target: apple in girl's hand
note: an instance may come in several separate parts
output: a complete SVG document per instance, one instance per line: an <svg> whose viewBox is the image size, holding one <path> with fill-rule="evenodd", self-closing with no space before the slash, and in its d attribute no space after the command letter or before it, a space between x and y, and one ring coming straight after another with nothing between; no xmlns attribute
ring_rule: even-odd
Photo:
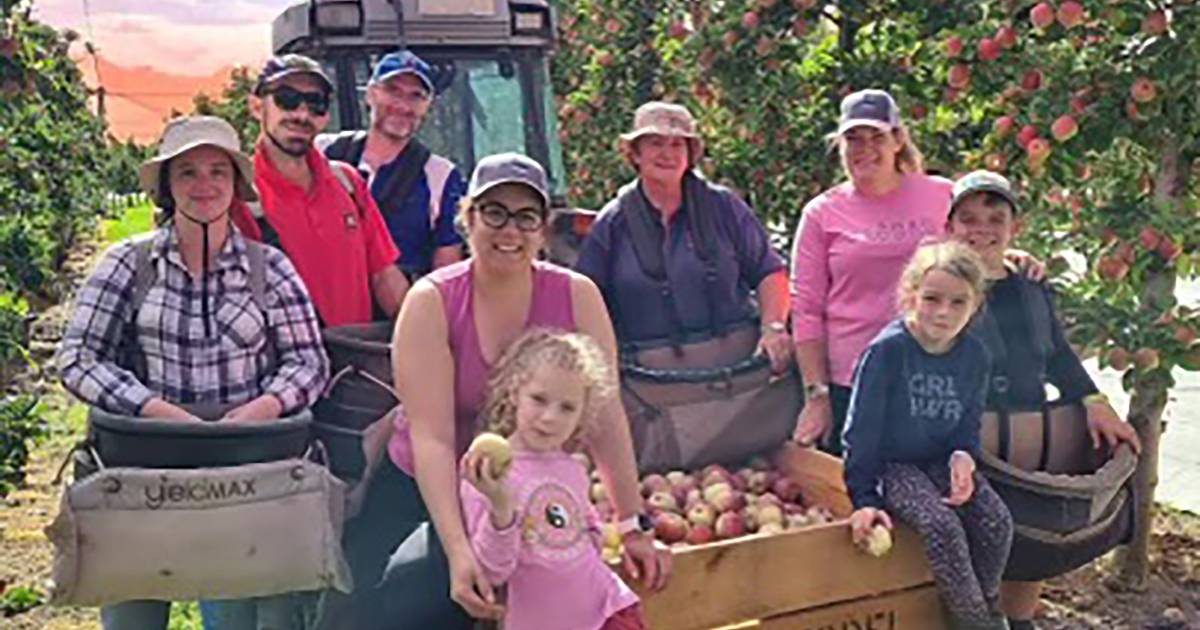
<svg viewBox="0 0 1200 630"><path fill-rule="evenodd" d="M875 525L868 534L859 544L860 548L867 553L875 557L880 557L888 553L892 549L893 541L890 530L886 527L882 525Z"/></svg>
<svg viewBox="0 0 1200 630"><path fill-rule="evenodd" d="M474 439L469 447L468 452L478 456L486 457L490 461L491 476L498 478L504 476L507 472L512 461L512 449L507 439L495 433L483 432Z"/></svg>
<svg viewBox="0 0 1200 630"><path fill-rule="evenodd" d="M592 503L598 505L606 503L608 499L607 488L602 483L596 482L591 485L590 492L590 496Z"/></svg>

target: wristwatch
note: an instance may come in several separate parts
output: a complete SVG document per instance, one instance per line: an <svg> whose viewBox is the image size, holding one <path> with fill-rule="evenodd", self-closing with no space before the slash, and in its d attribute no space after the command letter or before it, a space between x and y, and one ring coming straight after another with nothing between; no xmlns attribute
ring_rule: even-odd
<svg viewBox="0 0 1200 630"><path fill-rule="evenodd" d="M781 321L763 322L761 330L764 334L769 332L776 333L786 333L787 331L786 323Z"/></svg>
<svg viewBox="0 0 1200 630"><path fill-rule="evenodd" d="M647 514L640 512L620 521L616 525L618 534L622 536L632 533L651 533L654 529L653 522Z"/></svg>
<svg viewBox="0 0 1200 630"><path fill-rule="evenodd" d="M813 383L805 384L804 389L805 401L817 398L829 396L830 392L828 384L819 382Z"/></svg>

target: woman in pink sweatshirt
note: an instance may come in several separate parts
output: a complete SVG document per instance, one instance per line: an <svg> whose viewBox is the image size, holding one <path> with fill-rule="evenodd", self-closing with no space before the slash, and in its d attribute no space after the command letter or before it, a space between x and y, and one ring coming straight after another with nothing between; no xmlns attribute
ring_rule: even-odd
<svg viewBox="0 0 1200 630"><path fill-rule="evenodd" d="M481 423L487 430L510 438L511 458L473 447L462 457L461 499L470 542L482 570L494 585L507 585L504 622L505 630L644 630L637 597L603 561L600 552L600 519L589 501L589 477L584 465L567 452L580 441L596 412L615 393L615 381L602 351L587 336L535 327L508 347L489 379Z"/></svg>
<svg viewBox="0 0 1200 630"><path fill-rule="evenodd" d="M952 181L923 174L923 162L899 116L899 110L893 98L882 90L864 90L850 94L842 102L837 144L848 181L822 193L806 205L794 240L791 303L797 360L805 385L806 403L798 419L795 440L805 445L822 439L827 450L840 453L840 432L847 412L853 367L862 351L896 314L896 290L901 272L923 238L942 234L951 198Z"/></svg>

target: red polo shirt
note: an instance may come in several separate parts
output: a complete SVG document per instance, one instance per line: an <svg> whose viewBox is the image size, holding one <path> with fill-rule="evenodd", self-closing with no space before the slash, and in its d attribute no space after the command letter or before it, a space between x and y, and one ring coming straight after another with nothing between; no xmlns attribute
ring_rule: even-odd
<svg viewBox="0 0 1200 630"><path fill-rule="evenodd" d="M255 151L255 182L267 220L278 233L281 245L300 275L324 324L330 326L370 322L374 310L369 278L399 260L400 253L389 234L386 224L362 178L350 168L356 198L351 197L334 174L328 160L314 148L307 153L306 160L314 177L313 186L307 191L285 177L276 170L262 144ZM233 214L234 223L248 237L261 241L261 232L248 209L240 205Z"/></svg>

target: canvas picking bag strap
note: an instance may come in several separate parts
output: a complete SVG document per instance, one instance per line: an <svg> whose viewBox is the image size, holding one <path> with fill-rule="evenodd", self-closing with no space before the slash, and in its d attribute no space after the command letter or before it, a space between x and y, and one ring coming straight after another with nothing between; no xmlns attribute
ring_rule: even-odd
<svg viewBox="0 0 1200 630"><path fill-rule="evenodd" d="M324 466L306 457L222 468L185 469L100 468L98 472L71 485L63 494L58 515L45 532L54 546L52 604L95 606L136 599L177 600L243 598L295 591L330 588L350 592L351 577L340 544L345 498L344 485Z"/></svg>
<svg viewBox="0 0 1200 630"><path fill-rule="evenodd" d="M773 375L765 357L755 355L758 339L757 325L731 329L725 336L622 355L621 396L630 424L640 472L649 472L676 469L693 470L712 463L737 464L750 457L780 447L790 436L803 401L799 375L792 369L782 375Z"/></svg>

